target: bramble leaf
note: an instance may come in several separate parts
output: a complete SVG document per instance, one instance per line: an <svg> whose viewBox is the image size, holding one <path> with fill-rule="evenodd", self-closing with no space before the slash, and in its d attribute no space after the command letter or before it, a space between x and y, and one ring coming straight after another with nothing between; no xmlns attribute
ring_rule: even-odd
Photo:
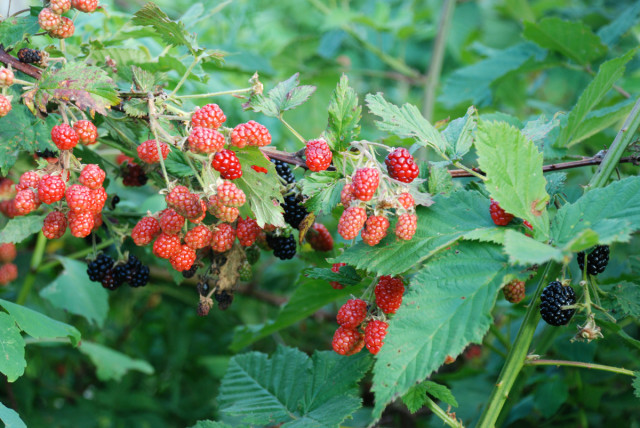
<svg viewBox="0 0 640 428"><path fill-rule="evenodd" d="M524 27L523 36L541 46L560 53L583 65L591 62L605 55L607 51L607 47L603 45L601 39L591 31L591 29L583 23L579 22L566 21L556 17L549 17L543 19L536 23L528 22L524 22Z"/></svg>
<svg viewBox="0 0 640 428"><path fill-rule="evenodd" d="M252 96L248 107L257 112L261 112L268 116L276 117L281 115L284 111L292 109L306 102L315 91L317 87L306 85L299 86L299 73L296 73L288 79L277 84L274 88L269 91L267 96L260 94Z"/></svg>
<svg viewBox="0 0 640 428"><path fill-rule="evenodd" d="M345 286L351 286L359 284L363 279L358 275L353 267L349 266L344 266L340 268L339 274L326 268L311 268L307 269L302 273L307 277L315 279L320 279L326 281L335 281Z"/></svg>
<svg viewBox="0 0 640 428"><path fill-rule="evenodd" d="M389 322L389 329L374 366L373 388L376 398L373 416L377 419L390 401L406 393L415 383L423 380L442 365L447 355L455 356L461 353L469 343L479 343L493 321L491 313L504 278L512 270L499 246L485 243L463 242L427 263L413 278L399 310Z"/></svg>
<svg viewBox="0 0 640 428"><path fill-rule="evenodd" d="M544 239L549 235L549 220L546 206L549 196L545 191L546 182L542 173L543 157L532 141L527 138L516 128L503 122L487 122L483 121L479 124L475 144L478 154L478 162L480 167L486 175L485 185L492 198L497 201L505 211L530 222L533 227L534 235Z"/></svg>
<svg viewBox="0 0 640 428"><path fill-rule="evenodd" d="M476 128L477 110L472 106L468 108L468 109L464 117L453 120L442 133L448 142L447 149L447 155L453 159L461 159L471 148L473 141L473 135Z"/></svg>
<svg viewBox="0 0 640 428"><path fill-rule="evenodd" d="M333 150L339 151L343 151L347 149L350 142L354 140L358 137L360 130L360 121L362 112L362 108L358 102L358 96L354 89L349 86L348 77L343 74L334 92L328 108L329 119L327 128L325 132L326 140Z"/></svg>
<svg viewBox="0 0 640 428"><path fill-rule="evenodd" d="M302 193L308 197L304 204L307 209L312 212L318 214L321 212L330 213L333 209L340 201L340 195L345 182L339 180L340 174L336 172L331 172L323 171L305 177L300 183L302 186Z"/></svg>
<svg viewBox="0 0 640 428"><path fill-rule="evenodd" d="M27 428L26 424L22 420L17 412L5 406L0 402L0 419L4 424L6 428Z"/></svg>
<svg viewBox="0 0 640 428"><path fill-rule="evenodd" d="M20 243L20 242L41 230L45 216L46 215L39 215L31 214L33 215L17 217L9 220L5 226L0 232L0 242L7 243Z"/></svg>
<svg viewBox="0 0 640 428"><path fill-rule="evenodd" d="M157 35L165 42L170 45L181 46L187 47L194 55L201 51L198 47L195 38L186 31L182 22L172 21L154 2L148 2L138 11L133 16L132 21L135 25L152 27Z"/></svg>
<svg viewBox="0 0 640 428"><path fill-rule="evenodd" d="M95 111L103 115L108 115L106 110L120 102L114 81L102 69L79 62L70 62L63 65L62 69L47 69L37 83L36 88L35 102L42 111L46 111L46 104L51 101L64 102L73 102L79 109Z"/></svg>
<svg viewBox="0 0 640 428"><path fill-rule="evenodd" d="M284 423L283 427L334 427L340 425L343 420L362 406L357 383L370 367L371 359L364 353L348 357L343 357L331 351L315 352L312 358L297 349L280 346L272 356L257 352L251 352L233 357L221 384L218 400L222 414L241 418L243 425L271 425Z"/></svg>
<svg viewBox="0 0 640 428"><path fill-rule="evenodd" d="M4 374L9 382L13 382L23 374L26 366L25 353L25 342L13 318L6 313L0 312L0 372Z"/></svg>
<svg viewBox="0 0 640 428"><path fill-rule="evenodd" d="M149 375L154 373L154 369L148 362L138 359L133 359L124 354L96 343L83 341L79 348L80 351L89 357L97 369L97 377L102 381L112 380L119 381L129 370L135 370Z"/></svg>
<svg viewBox="0 0 640 428"><path fill-rule="evenodd" d="M34 34L38 32L40 28L37 15L35 16L27 15L29 16L12 16L7 18L0 22L0 40L5 50L9 50L19 43L23 41L26 36Z"/></svg>

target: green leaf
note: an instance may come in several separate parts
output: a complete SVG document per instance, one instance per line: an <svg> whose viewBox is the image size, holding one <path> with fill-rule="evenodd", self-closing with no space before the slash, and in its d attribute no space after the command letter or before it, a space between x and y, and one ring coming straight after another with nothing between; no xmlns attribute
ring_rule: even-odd
<svg viewBox="0 0 640 428"><path fill-rule="evenodd" d="M606 308L615 311L616 317L629 316L639 319L640 317L640 285L634 282L622 281L609 284L600 285L601 288L608 293L604 300Z"/></svg>
<svg viewBox="0 0 640 428"><path fill-rule="evenodd" d="M299 73L296 73L288 79L277 84L273 89L268 92L268 96L257 94L252 97L248 107L257 112L261 112L268 116L276 117L281 115L284 111L292 109L306 102L316 89L316 87L307 85L299 86Z"/></svg>
<svg viewBox="0 0 640 428"><path fill-rule="evenodd" d="M451 175L445 167L434 165L432 165L429 170L428 186L428 190L432 195L441 194L447 194L451 192L454 188L454 184Z"/></svg>
<svg viewBox="0 0 640 428"><path fill-rule="evenodd" d="M42 227L45 215L39 215L31 214L33 215L17 217L9 220L0 232L0 242L7 243L19 243L34 234L40 231Z"/></svg>
<svg viewBox="0 0 640 428"><path fill-rule="evenodd" d="M567 174L562 172L556 172L544 175L547 182L546 187L547 192L551 198L563 192L563 191L567 176Z"/></svg>
<svg viewBox="0 0 640 428"><path fill-rule="evenodd" d="M550 260L563 261L563 252L560 250L544 243L535 240L513 230L507 230L505 234L504 248L509 257L510 263L517 263L524 265L540 264Z"/></svg>
<svg viewBox="0 0 640 428"><path fill-rule="evenodd" d="M77 346L81 338L80 332L74 327L51 318L31 309L5 300L0 299L0 306L4 308L14 320L20 329L32 337L37 339L42 338L61 338L68 337L73 345Z"/></svg>
<svg viewBox="0 0 640 428"><path fill-rule="evenodd" d="M425 383L420 383L412 387L402 396L402 400L412 414L414 414L424 406L426 402L426 395L427 387Z"/></svg>
<svg viewBox="0 0 640 428"><path fill-rule="evenodd" d="M503 122L486 122L482 121L479 126L475 143L477 149L479 166L486 174L485 186L494 200L498 201L500 205L505 211L530 222L536 235L544 238L548 237L549 229L549 220L546 206L549 196L546 192L545 187L546 183L542 172L543 158L532 141L528 139L516 128Z"/></svg>
<svg viewBox="0 0 640 428"><path fill-rule="evenodd" d="M565 252L570 253L582 251L586 250L598 244L599 240L599 237L597 233L590 229L583 229L581 232L577 233L575 237L565 245L564 250Z"/></svg>
<svg viewBox="0 0 640 428"><path fill-rule="evenodd" d="M572 204L565 204L556 214L551 230L551 236L555 245L562 248L568 244L577 235L586 229L591 229L598 235L600 244L609 244L613 242L626 242L630 237L630 233L640 228L640 200L637 196L640 191L640 177L635 176L614 182L606 187L594 189L588 192Z"/></svg>
<svg viewBox="0 0 640 428"><path fill-rule="evenodd" d="M340 197L344 182L339 180L340 174L336 172L331 172L323 171L306 176L300 183L302 187L302 193L308 197L304 205L310 211L318 215L322 212L329 213L340 203Z"/></svg>
<svg viewBox="0 0 640 428"><path fill-rule="evenodd" d="M627 117L632 108L634 103L634 99L625 99L617 104L590 112L580 124L580 126L566 146L570 147L596 134L613 126Z"/></svg>
<svg viewBox="0 0 640 428"><path fill-rule="evenodd" d="M576 104L571 111L568 117L567 122L555 144L556 147L567 147L573 141L580 140L579 136L587 131L580 131L589 112L594 109L606 94L613 86L618 79L622 77L625 71L625 65L635 54L637 50L633 49L622 56L608 61L602 64L599 69L597 74L580 96ZM593 124L588 124L590 129L592 129Z"/></svg>
<svg viewBox="0 0 640 428"><path fill-rule="evenodd" d="M328 124L325 134L328 143L334 151L343 151L347 149L350 142L356 139L360 131L360 121L362 112L362 108L359 104L357 94L349 85L348 77L343 73L334 92L328 108L328 113L329 117Z"/></svg>
<svg viewBox="0 0 640 428"><path fill-rule="evenodd" d="M630 30L637 22L640 15L640 3L632 1L630 6L621 12L619 16L608 24L600 28L597 33L603 43L612 48L616 45L620 37Z"/></svg>
<svg viewBox="0 0 640 428"><path fill-rule="evenodd" d="M579 63L584 65L604 56L607 51L607 47L603 45L599 37L592 32L591 29L581 22L566 21L556 17L543 18L539 23L525 22L524 27L523 36L527 39L534 42L540 46L560 53Z"/></svg>
<svg viewBox="0 0 640 428"><path fill-rule="evenodd" d="M282 308L274 320L261 325L246 326L237 328L230 349L234 351L238 351L262 338L266 337L312 315L326 305L335 301L343 300L351 294L361 292L361 287L349 287L339 290L333 289L327 281L313 279L301 277L295 290L289 300Z"/></svg>
<svg viewBox="0 0 640 428"><path fill-rule="evenodd" d="M365 98L368 107L372 114L378 116L382 119L375 123L380 130L389 132L402 138L415 138L417 142L424 146L429 146L441 153L445 153L447 149L447 142L440 132L423 117L419 109L415 106L407 103L399 107L385 100L381 93L375 94L368 94Z"/></svg>
<svg viewBox="0 0 640 428"><path fill-rule="evenodd" d="M468 109L464 117L453 120L448 126L442 134L448 142L447 149L447 155L453 159L461 159L471 148L473 141L473 135L476 129L477 111L472 105Z"/></svg>
<svg viewBox="0 0 640 428"><path fill-rule="evenodd" d="M9 170L15 163L21 150L31 153L36 151L48 149L57 150L50 137L51 128L58 123L59 116L55 115L49 115L46 119L42 120L33 116L27 106L14 102L12 110L0 122L0 134L4 140L0 146L0 168L3 175L8 175Z"/></svg>
<svg viewBox="0 0 640 428"><path fill-rule="evenodd" d="M543 381L539 384L535 390L534 397L536 408L546 419L554 415L566 401L569 395L567 380L560 376L556 375L551 377L545 377Z"/></svg>
<svg viewBox="0 0 640 428"><path fill-rule="evenodd" d="M95 111L106 116L109 107L119 104L120 100L116 88L115 82L108 76L107 72L97 67L87 65L81 62L68 62L60 69L46 69L35 88L35 102L42 111L46 111L46 106L49 101L64 102L72 101L79 109Z"/></svg>
<svg viewBox="0 0 640 428"><path fill-rule="evenodd" d="M358 269L366 270L377 275L393 275L400 274L420 264L444 248L448 247L464 235L474 231L497 229L488 213L489 201L478 192L468 191L457 191L448 196L438 195L434 197L435 204L429 209L418 208L418 223L416 233L411 241L398 241L392 236L388 236L377 246L371 247L361 242L349 248L332 262L344 262Z"/></svg>
<svg viewBox="0 0 640 428"><path fill-rule="evenodd" d="M134 370L150 375L154 373L154 369L148 362L138 359L133 359L124 354L96 343L83 341L78 349L89 357L92 362L97 368L97 376L102 381L114 380L119 381L129 371Z"/></svg>
<svg viewBox="0 0 640 428"><path fill-rule="evenodd" d="M208 420L203 420L199 421L194 425L189 428L232 428L231 425L230 425L220 422Z"/></svg>
<svg viewBox="0 0 640 428"><path fill-rule="evenodd" d="M236 356L230 360L229 368L222 381L218 398L222 414L241 418L243 425L275 425L284 423L283 427L335 427L362 405L357 383L364 376L370 365L371 359L364 353L350 357L342 357L331 351L317 352L310 358L302 352L296 349L280 346L270 358L265 354L253 352Z"/></svg>
<svg viewBox="0 0 640 428"><path fill-rule="evenodd" d="M165 162L165 167L169 173L178 177L194 177L194 172L187 162L185 156L181 151L173 149L169 153Z"/></svg>
<svg viewBox="0 0 640 428"><path fill-rule="evenodd" d="M5 424L5 428L27 428L26 424L22 420L17 412L5 406L0 402L0 420Z"/></svg>
<svg viewBox="0 0 640 428"><path fill-rule="evenodd" d="M170 45L181 46L187 47L194 55L202 50L197 47L196 39L186 31L183 24L180 22L172 21L154 2L148 2L138 11L134 15L132 19L133 24L141 26L147 26L152 27L156 34L165 42Z"/></svg>
<svg viewBox="0 0 640 428"><path fill-rule="evenodd" d="M634 389L634 395L638 398L640 398L640 372L635 372L635 375L632 385Z"/></svg>
<svg viewBox="0 0 640 428"><path fill-rule="evenodd" d="M0 22L0 40L5 50L9 50L19 43L23 41L26 37L37 33L40 29L37 16L32 16L13 17L9 17Z"/></svg>
<svg viewBox="0 0 640 428"><path fill-rule="evenodd" d="M108 310L108 291L96 283L90 281L86 273L86 264L75 260L63 257L58 257L65 270L52 282L40 291L40 296L48 300L56 307L67 311L74 314L82 316L90 322L96 323L99 327L103 326Z"/></svg>
<svg viewBox="0 0 640 428"><path fill-rule="evenodd" d="M526 122L525 126L522 129L522 134L532 141L542 150L542 146L550 133L555 128L560 125L560 119L554 118L547 120L545 116L541 114L537 119Z"/></svg>
<svg viewBox="0 0 640 428"><path fill-rule="evenodd" d="M344 266L340 268L339 273L336 273L327 268L312 268L306 269L303 273L307 278L320 279L326 281L335 281L345 286L351 286L359 284L362 280L353 267L349 266Z"/></svg>
<svg viewBox="0 0 640 428"><path fill-rule="evenodd" d="M0 312L0 372L4 374L9 382L13 382L23 374L26 366L25 353L25 343L20 331L16 325L14 319L6 313Z"/></svg>
<svg viewBox="0 0 640 428"><path fill-rule="evenodd" d="M470 102L476 105L488 105L491 101L492 96L491 85L499 79L532 61L542 61L547 52L531 42L518 44L498 52L492 56L467 67L460 68L451 73L444 81L442 91L437 100L449 109L465 102Z"/></svg>
<svg viewBox="0 0 640 428"><path fill-rule="evenodd" d="M454 407L458 407L458 403L457 401L451 392L446 386L438 384L434 382L430 381L425 381L421 383L427 387L426 392L430 395L439 400L449 405Z"/></svg>
<svg viewBox="0 0 640 428"><path fill-rule="evenodd" d="M280 227L285 226L283 215L283 211L278 202L284 202L280 190L280 185L275 167L255 146L237 151L237 156L242 166L243 176L233 182L244 192L247 198L247 202L241 209L241 213L245 215L249 214L248 209L250 208L260 227L269 224ZM250 167L254 165L268 169L268 174L258 172Z"/></svg>
<svg viewBox="0 0 640 428"><path fill-rule="evenodd" d="M407 392L415 383L423 380L442 365L447 354L453 356L460 354L469 343L479 343L493 321L491 313L504 278L510 270L508 263L499 246L483 243L463 242L427 263L413 278L399 310L390 321L385 343L378 354L374 368L373 389L376 399L373 413L375 418L379 418L386 405L395 398Z"/></svg>

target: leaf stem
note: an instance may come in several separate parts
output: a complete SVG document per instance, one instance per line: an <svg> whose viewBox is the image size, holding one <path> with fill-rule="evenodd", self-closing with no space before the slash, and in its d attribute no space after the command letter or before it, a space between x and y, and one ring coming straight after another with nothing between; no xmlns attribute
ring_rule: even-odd
<svg viewBox="0 0 640 428"><path fill-rule="evenodd" d="M565 366L576 367L599 370L621 374L629 376L636 376L634 371L622 368L598 364L573 361L571 361L544 359L527 359L524 363L525 365L538 366L536 365L545 366L551 365L556 366Z"/></svg>
<svg viewBox="0 0 640 428"><path fill-rule="evenodd" d="M531 300L516 338L507 356L507 358L492 392L487 405L483 412L477 425L478 428L493 428L504 404L508 397L510 390L523 366L538 323L540 318L537 308L537 302L546 284L546 279L552 270L558 270L554 263L547 263L545 269L540 273L536 290Z"/></svg>
<svg viewBox="0 0 640 428"><path fill-rule="evenodd" d="M252 87L245 88L225 91L214 92L203 94L191 94L179 96L175 96L176 99L189 99L206 98L225 95L232 95L251 92L254 88Z"/></svg>
<svg viewBox="0 0 640 428"><path fill-rule="evenodd" d="M159 163L160 163L163 176L167 188L169 188L170 184L161 149L160 142L157 135L156 128L157 124L155 116L155 109L154 96L150 92L148 100L148 104L150 124L151 130L154 136L155 141L157 149Z"/></svg>
<svg viewBox="0 0 640 428"><path fill-rule="evenodd" d="M289 124L285 120L282 114L278 116L279 120L290 130L288 131L292 132L305 146L307 141Z"/></svg>
<svg viewBox="0 0 640 428"><path fill-rule="evenodd" d="M459 168L465 171L473 176L482 180L486 180L486 177L467 167L458 161L454 161L453 164Z"/></svg>
<svg viewBox="0 0 640 428"><path fill-rule="evenodd" d="M35 247L31 259L29 272L26 276L17 298L16 303L21 305L25 303L28 296L35 282L36 277L36 273L42 261L47 243L47 239L41 231L40 231L38 235Z"/></svg>
<svg viewBox="0 0 640 428"><path fill-rule="evenodd" d="M459 428L463 427L462 423L454 419L431 399L429 396L426 396L425 405L448 426L454 428Z"/></svg>
<svg viewBox="0 0 640 428"><path fill-rule="evenodd" d="M86 248L76 252L64 257L71 259L77 259L88 255L93 252L93 248ZM51 268L56 266L61 263L59 259L55 259L50 262L40 266L37 270L37 272L45 271ZM100 250L114 244L115 239L110 239L99 243L101 244L96 245L95 250Z"/></svg>
<svg viewBox="0 0 640 428"><path fill-rule="evenodd" d="M447 36L450 28L456 4L456 0L445 0L442 9L437 35L435 39L425 85L423 112L424 117L431 123L436 99L436 92L440 77L446 45Z"/></svg>
<svg viewBox="0 0 640 428"><path fill-rule="evenodd" d="M176 93L184 83L188 77L191 73L195 66L199 63L203 56L199 56L194 58L194 60L190 65L174 89L169 95L170 98L175 96Z"/></svg>
<svg viewBox="0 0 640 428"><path fill-rule="evenodd" d="M594 175L590 181L587 190L604 186L615 169L625 151L631 142L636 131L640 125L640 99L638 99L625 121L622 127L616 136L612 144Z"/></svg>

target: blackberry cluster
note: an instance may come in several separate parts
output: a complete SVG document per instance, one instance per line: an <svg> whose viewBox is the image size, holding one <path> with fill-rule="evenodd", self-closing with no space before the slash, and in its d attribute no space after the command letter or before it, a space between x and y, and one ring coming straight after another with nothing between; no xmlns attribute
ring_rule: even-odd
<svg viewBox="0 0 640 428"><path fill-rule="evenodd" d="M284 201L281 205L284 211L284 219L288 224L297 229L304 218L309 214L307 210L296 195L289 195L284 197Z"/></svg>
<svg viewBox="0 0 640 428"><path fill-rule="evenodd" d="M274 159L271 159L271 162L273 162L276 168L277 174L289 184L292 184L296 182L295 177L291 169L288 164L282 161Z"/></svg>
<svg viewBox="0 0 640 428"><path fill-rule="evenodd" d="M91 281L100 282L105 289L114 290L126 283L135 288L144 286L148 283L150 272L149 267L142 264L134 255L130 255L126 264L121 264L114 267L114 260L109 256L101 253L96 259L88 264L87 273Z"/></svg>
<svg viewBox="0 0 640 428"><path fill-rule="evenodd" d="M32 49L27 48L23 48L18 51L18 58L20 62L27 63L38 63L42 60L42 56L40 51Z"/></svg>
<svg viewBox="0 0 640 428"><path fill-rule="evenodd" d="M146 184L149 179L141 166L135 163L130 162L126 162L122 170L123 185L131 187L140 187Z"/></svg>
<svg viewBox="0 0 640 428"><path fill-rule="evenodd" d="M222 310L226 310L231 304L233 302L233 298L234 298L233 294L229 293L225 290L223 290L218 294L214 294L214 298L218 303L219 308Z"/></svg>
<svg viewBox="0 0 640 428"><path fill-rule="evenodd" d="M42 158L48 159L51 158L57 158L59 155L59 153L55 151L48 149L43 150L45 151L36 151L35 154L37 157Z"/></svg>
<svg viewBox="0 0 640 428"><path fill-rule="evenodd" d="M541 296L540 313L543 320L547 323L553 326L559 326L568 324L575 312L575 309L560 309L564 306L574 305L577 302L573 288L569 286L565 287L558 281L553 281L546 286L543 291Z"/></svg>
<svg viewBox="0 0 640 428"><path fill-rule="evenodd" d="M604 271L609 261L609 257L610 251L609 246L603 245L601 246L597 246L586 256L587 262L587 273L595 276ZM577 255L577 261L581 271L584 271L585 252L579 252Z"/></svg>
<svg viewBox="0 0 640 428"><path fill-rule="evenodd" d="M192 278L196 274L198 267L197 263L194 263L191 267L190 269L182 271L182 276L185 278Z"/></svg>
<svg viewBox="0 0 640 428"><path fill-rule="evenodd" d="M296 243L295 239L293 235L287 237L268 234L267 233L266 238L267 243L271 249L272 248L275 256L282 260L290 259L294 257L296 253Z"/></svg>

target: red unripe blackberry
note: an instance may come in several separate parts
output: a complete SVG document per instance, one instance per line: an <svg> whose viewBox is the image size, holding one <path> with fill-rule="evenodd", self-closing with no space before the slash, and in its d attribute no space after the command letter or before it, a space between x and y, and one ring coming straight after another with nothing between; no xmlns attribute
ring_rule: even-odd
<svg viewBox="0 0 640 428"><path fill-rule="evenodd" d="M78 144L79 138L78 134L67 124L63 124L57 125L52 128L51 135L52 140L56 146L60 150L71 150Z"/></svg>
<svg viewBox="0 0 640 428"><path fill-rule="evenodd" d="M368 201L372 199L376 191L379 184L379 173L377 169L373 168L361 168L355 171L353 178L351 188L352 193L355 198L364 201Z"/></svg>
<svg viewBox="0 0 640 428"><path fill-rule="evenodd" d="M199 225L188 231L184 237L184 241L186 245L195 250L207 247L211 244L213 237L213 233L208 227L203 225Z"/></svg>
<svg viewBox="0 0 640 428"><path fill-rule="evenodd" d="M355 198L352 192L352 186L350 183L346 183L343 188L341 192L341 202L345 209L350 207L351 202L355 199Z"/></svg>
<svg viewBox="0 0 640 428"><path fill-rule="evenodd" d="M98 0L71 0L72 7L80 11L87 13L91 13L95 11L97 9L98 5Z"/></svg>
<svg viewBox="0 0 640 428"><path fill-rule="evenodd" d="M267 128L263 125L251 120L249 122L237 125L233 130L231 134L231 144L237 147L242 148L246 146L265 146L271 143L271 136Z"/></svg>
<svg viewBox="0 0 640 428"><path fill-rule="evenodd" d="M227 251L231 249L235 240L236 236L236 232L230 224L226 223L218 224L217 227L213 234L211 246L214 252L222 253Z"/></svg>
<svg viewBox="0 0 640 428"><path fill-rule="evenodd" d="M374 290L377 305L385 314L396 313L402 302L402 299L405 288L402 279L389 276L381 276Z"/></svg>
<svg viewBox="0 0 640 428"><path fill-rule="evenodd" d="M319 223L314 223L311 229L307 234L306 239L314 250L324 252L330 251L333 249L334 245L333 237L328 230L323 224Z"/></svg>
<svg viewBox="0 0 640 428"><path fill-rule="evenodd" d="M404 192L405 193L401 193L398 197L398 201L402 207L406 210L411 210L415 208L415 201L413 197L410 193Z"/></svg>
<svg viewBox="0 0 640 428"><path fill-rule="evenodd" d="M12 106L10 100L6 97L4 95L0 95L0 117L4 117L5 116L12 110Z"/></svg>
<svg viewBox="0 0 640 428"><path fill-rule="evenodd" d="M37 190L39 183L41 179L40 175L36 171L30 170L23 173L20 178L18 182L15 186L16 191L19 191L27 189L32 189Z"/></svg>
<svg viewBox="0 0 640 428"><path fill-rule="evenodd" d="M358 299L349 299L340 309L336 317L338 324L346 328L356 328L365 320L367 312L367 304L364 300Z"/></svg>
<svg viewBox="0 0 640 428"><path fill-rule="evenodd" d="M11 262L15 259L17 255L17 251L14 243L2 243L0 246L0 263L7 263Z"/></svg>
<svg viewBox="0 0 640 428"><path fill-rule="evenodd" d="M45 217L42 229L43 234L46 238L51 239L57 239L63 236L67 228L67 219L65 215L59 211L52 211Z"/></svg>
<svg viewBox="0 0 640 428"><path fill-rule="evenodd" d="M378 244L386 235L390 224L388 219L383 215L377 216L370 216L366 221L364 229L362 229L361 236L364 242L370 246L374 246Z"/></svg>
<svg viewBox="0 0 640 428"><path fill-rule="evenodd" d="M8 263L0 266L0 285L4 286L17 279L18 275L18 269L16 265L12 263Z"/></svg>
<svg viewBox="0 0 640 428"><path fill-rule="evenodd" d="M60 175L46 175L38 182L38 199L45 204L52 204L62 199L65 194L66 184Z"/></svg>
<svg viewBox="0 0 640 428"><path fill-rule="evenodd" d="M56 14L61 15L69 11L71 7L71 1L69 0L51 0L49 4L49 8Z"/></svg>
<svg viewBox="0 0 640 428"><path fill-rule="evenodd" d="M152 217L143 217L134 227L131 233L131 237L136 245L141 246L147 245L151 243L161 231L159 221Z"/></svg>
<svg viewBox="0 0 640 428"><path fill-rule="evenodd" d="M350 329L340 326L335 333L332 342L332 347L335 352L341 355L348 356L361 351L364 346L364 338L361 333L354 329Z"/></svg>
<svg viewBox="0 0 640 428"><path fill-rule="evenodd" d="M106 173L96 164L87 164L83 169L80 174L79 179L80 183L89 188L94 190L101 187L106 177Z"/></svg>
<svg viewBox="0 0 640 428"><path fill-rule="evenodd" d="M56 29L61 23L61 19L60 15L55 13L52 9L48 8L43 8L38 15L38 22L41 28L46 31L50 31Z"/></svg>
<svg viewBox="0 0 640 428"><path fill-rule="evenodd" d="M90 191L94 201L94 204L92 208L92 212L96 214L102 212L105 204L108 198L108 195L106 191L103 187L99 187Z"/></svg>
<svg viewBox="0 0 640 428"><path fill-rule="evenodd" d="M411 240L415 234L417 229L417 218L416 214L405 213L400 215L396 224L395 233L397 237L403 240Z"/></svg>
<svg viewBox="0 0 640 428"><path fill-rule="evenodd" d="M338 223L338 233L346 240L355 239L362 228L364 227L367 217L365 209L357 206L351 206L344 211Z"/></svg>
<svg viewBox="0 0 640 428"><path fill-rule="evenodd" d="M181 250L181 246L180 239L177 235L172 235L161 233L154 242L153 247L153 253L158 257L166 259L169 259L176 254Z"/></svg>
<svg viewBox="0 0 640 428"><path fill-rule="evenodd" d="M30 189L26 189L18 192L14 200L15 211L16 215L21 216L26 215L32 212L37 209L40 203L34 191Z"/></svg>
<svg viewBox="0 0 640 428"><path fill-rule="evenodd" d="M490 210L490 214L492 219L496 225L501 226L505 226L510 223L514 216L511 214L507 213L502 209L497 201L491 199Z"/></svg>
<svg viewBox="0 0 640 428"><path fill-rule="evenodd" d="M503 288L503 293L506 300L512 303L516 304L522 301L525 297L525 282L515 279L506 284Z"/></svg>
<svg viewBox="0 0 640 428"><path fill-rule="evenodd" d="M170 208L163 210L159 220L160 227L164 233L172 235L178 234L184 226L185 221L184 217L179 214L174 210Z"/></svg>
<svg viewBox="0 0 640 428"><path fill-rule="evenodd" d="M95 223L94 218L94 214L90 211L72 211L68 213L69 227L72 235L79 238L83 238L89 235L92 231Z"/></svg>
<svg viewBox="0 0 640 428"><path fill-rule="evenodd" d="M412 156L406 148L396 148L386 156L385 163L390 177L396 180L406 183L411 183L419 174L419 169Z"/></svg>
<svg viewBox="0 0 640 428"><path fill-rule="evenodd" d="M190 269L193 265L196 259L196 253L193 249L186 245L182 245L179 251L169 259L171 264L174 269L180 272Z"/></svg>
<svg viewBox="0 0 640 428"><path fill-rule="evenodd" d="M305 152L306 164L309 170L317 172L326 170L330 166L332 159L332 153L330 148L326 141L319 139L317 140L313 140L307 141Z"/></svg>
<svg viewBox="0 0 640 428"><path fill-rule="evenodd" d="M152 164L159 162L158 145L155 140L147 140L140 144L137 148L137 153L139 158L146 163ZM161 156L164 161L166 159L170 150L169 146L163 142L159 142Z"/></svg>
<svg viewBox="0 0 640 428"><path fill-rule="evenodd" d="M96 206L95 198L91 190L85 186L77 184L73 184L66 189L65 194L65 198L68 206L71 211L94 211Z"/></svg>
<svg viewBox="0 0 640 428"><path fill-rule="evenodd" d="M371 353L375 355L379 352L384 343L384 339L386 335L388 326L386 322L378 320L373 320L366 324L365 331L364 341L367 348Z"/></svg>
<svg viewBox="0 0 640 428"><path fill-rule="evenodd" d="M226 117L223 112L217 104L208 104L200 108L196 109L191 118L191 123L192 127L201 127L213 129L217 129L226 121Z"/></svg>
<svg viewBox="0 0 640 428"><path fill-rule="evenodd" d="M246 201L246 196L242 190L238 188L235 184L229 181L225 181L217 187L217 196L219 203L229 207L234 207L238 208L242 206Z"/></svg>
<svg viewBox="0 0 640 428"><path fill-rule="evenodd" d="M220 151L224 148L225 140L224 136L219 132L210 128L198 127L194 127L191 131L188 137L189 147L192 152L199 153L215 153Z"/></svg>
<svg viewBox="0 0 640 428"><path fill-rule="evenodd" d="M207 208L210 213L219 219L223 221L231 223L236 220L239 214L238 208L232 207L228 207L221 203L216 195L212 195L208 200Z"/></svg>
<svg viewBox="0 0 640 428"><path fill-rule="evenodd" d="M237 224L236 232L238 240L243 247L248 247L254 244L257 238L261 231L256 220L248 217L245 219L239 216Z"/></svg>
<svg viewBox="0 0 640 428"><path fill-rule="evenodd" d="M91 145L96 143L98 134L96 126L90 121L86 120L78 120L73 126L73 128L76 132L79 138L80 143L87 145Z"/></svg>
<svg viewBox="0 0 640 428"><path fill-rule="evenodd" d="M13 71L9 69L4 67L0 67L0 87L8 87L12 85L14 81L14 75Z"/></svg>
<svg viewBox="0 0 640 428"><path fill-rule="evenodd" d="M225 149L215 154L211 164L214 169L220 173L221 178L231 180L237 179L242 176L241 164L234 151Z"/></svg>
<svg viewBox="0 0 640 428"><path fill-rule="evenodd" d="M68 38L74 35L75 27L73 21L66 17L62 16L60 17L61 21L60 24L55 28L48 31L49 35L53 38L64 39Z"/></svg>

